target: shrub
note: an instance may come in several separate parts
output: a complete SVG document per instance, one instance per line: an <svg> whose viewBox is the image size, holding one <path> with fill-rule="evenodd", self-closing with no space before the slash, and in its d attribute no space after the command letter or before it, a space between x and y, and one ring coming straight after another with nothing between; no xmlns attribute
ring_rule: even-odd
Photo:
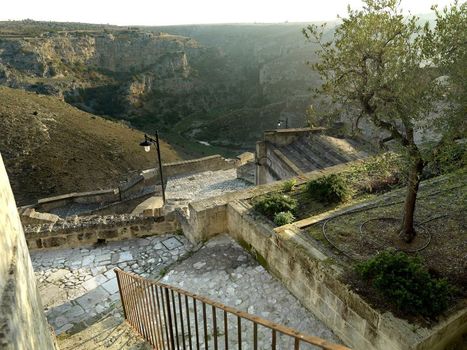
<svg viewBox="0 0 467 350"><path fill-rule="evenodd" d="M344 178L340 175L334 174L329 175L321 177L317 179L308 182L307 187L307 191L310 197L317 200L328 203L336 203L343 202L350 199L352 195L351 189L348 185Z"/></svg>
<svg viewBox="0 0 467 350"><path fill-rule="evenodd" d="M282 212L289 212L293 213L297 206L297 201L289 196L278 193L274 193L265 196L261 199L254 205L254 209L261 213L270 219L274 220L276 214Z"/></svg>
<svg viewBox="0 0 467 350"><path fill-rule="evenodd" d="M275 214L274 218L274 222L277 226L281 226L292 223L295 219L294 215L289 211L285 211L287 212L280 212Z"/></svg>
<svg viewBox="0 0 467 350"><path fill-rule="evenodd" d="M423 266L419 258L411 257L402 252L397 252L393 250L387 250L364 262L357 264L356 269L359 276L363 279L370 282L373 287L386 298L397 306L398 309L408 314L417 315L421 315L427 317L434 317L438 315L447 308L450 299L456 290L444 279L437 279L431 276L427 269Z"/></svg>
<svg viewBox="0 0 467 350"><path fill-rule="evenodd" d="M294 187L296 183L296 179L291 179L286 181L285 181L282 186L282 191L285 192L291 192Z"/></svg>

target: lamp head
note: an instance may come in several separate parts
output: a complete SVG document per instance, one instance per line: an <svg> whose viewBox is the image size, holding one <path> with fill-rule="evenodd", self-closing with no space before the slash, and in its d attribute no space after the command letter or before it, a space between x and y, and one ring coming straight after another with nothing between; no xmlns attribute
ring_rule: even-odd
<svg viewBox="0 0 467 350"><path fill-rule="evenodd" d="M144 150L147 152L151 151L150 150L151 142L146 139L144 139L146 140L142 142L141 141L140 146L144 147Z"/></svg>

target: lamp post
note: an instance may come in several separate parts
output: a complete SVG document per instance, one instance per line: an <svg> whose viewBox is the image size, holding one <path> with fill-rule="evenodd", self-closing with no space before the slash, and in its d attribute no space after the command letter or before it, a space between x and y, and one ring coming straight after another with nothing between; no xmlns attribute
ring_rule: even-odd
<svg viewBox="0 0 467 350"><path fill-rule="evenodd" d="M158 158L158 162L160 174L162 189L162 197L164 205L166 201L165 196L165 191L163 174L161 158L159 140L158 133L156 130L155 135L155 139L152 138L144 134L145 140L139 144L141 145L139 146L143 146L145 151L148 152L150 151L151 145L155 145L157 153Z"/></svg>
<svg viewBox="0 0 467 350"><path fill-rule="evenodd" d="M285 129L289 128L288 127L288 118L284 118L286 119L279 119L277 125L278 128L282 127L283 123L285 123Z"/></svg>

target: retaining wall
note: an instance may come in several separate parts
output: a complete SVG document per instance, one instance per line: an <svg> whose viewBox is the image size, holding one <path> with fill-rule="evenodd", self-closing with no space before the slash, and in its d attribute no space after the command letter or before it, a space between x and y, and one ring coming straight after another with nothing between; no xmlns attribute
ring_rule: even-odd
<svg viewBox="0 0 467 350"><path fill-rule="evenodd" d="M206 157L190 160L176 162L163 164L163 169L164 177L180 175L184 174L197 173L207 171L215 171L231 169L236 167L236 160L228 160L219 155L213 155Z"/></svg>
<svg viewBox="0 0 467 350"><path fill-rule="evenodd" d="M160 181L160 177L158 169L148 169L128 176L127 180L123 182L116 188L102 190L83 192L77 192L39 199L35 204L19 208L21 213L28 208L33 208L40 212L49 212L75 204L81 204L90 206L88 210L82 214L87 215L98 213L107 213L112 207L119 212L128 206L127 203L132 200L154 194L161 194ZM163 164L164 177L196 173L206 171L214 171L231 169L243 164L251 157L244 153L239 159L233 160L225 159L219 155L215 155L191 160ZM121 201L123 206L118 206Z"/></svg>
<svg viewBox="0 0 467 350"><path fill-rule="evenodd" d="M281 186L281 182L189 204L189 216L181 221L186 236L194 243L207 240L219 233L227 232L242 245L256 256L257 260L276 276L301 302L306 307L328 326L349 346L355 349L396 350L441 350L451 343L460 339L467 330L467 308L457 311L431 328L410 325L407 321L395 317L389 312L380 312L374 309L359 296L341 282L342 269L320 250L306 234L293 224L275 228L268 221L254 213L247 199L276 190ZM298 179L298 183L332 172L340 172L350 164L345 164L306 174Z"/></svg>
<svg viewBox="0 0 467 350"><path fill-rule="evenodd" d="M77 217L59 221L53 224L31 225L25 227L25 235L27 244L30 249L36 249L62 247L76 247L108 241L117 241L125 239L173 233L181 228L174 214L169 214L165 216L155 217L150 217L123 215L112 215L99 217L95 216L83 217Z"/></svg>

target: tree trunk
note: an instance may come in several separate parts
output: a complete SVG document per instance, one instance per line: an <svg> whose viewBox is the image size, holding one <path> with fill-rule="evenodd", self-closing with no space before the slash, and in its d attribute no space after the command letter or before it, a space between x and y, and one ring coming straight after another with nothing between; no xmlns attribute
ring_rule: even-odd
<svg viewBox="0 0 467 350"><path fill-rule="evenodd" d="M414 217L416 201L422 172L425 164L418 153L414 158L409 174L406 197L404 207L404 214L401 228L400 235L405 242L410 243L412 242L416 235L416 232L414 226Z"/></svg>

